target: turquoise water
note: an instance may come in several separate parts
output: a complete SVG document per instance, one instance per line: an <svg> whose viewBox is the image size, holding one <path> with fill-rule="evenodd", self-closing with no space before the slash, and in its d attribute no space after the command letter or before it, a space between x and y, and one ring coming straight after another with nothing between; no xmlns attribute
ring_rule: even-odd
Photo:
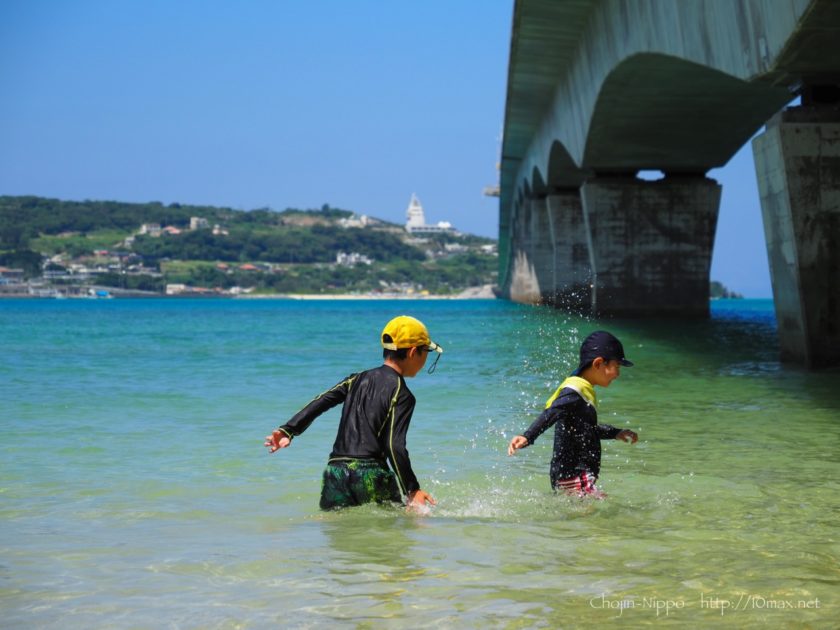
<svg viewBox="0 0 840 630"><path fill-rule="evenodd" d="M779 365L771 301L715 301L711 322L619 321L599 324L542 309L494 301L340 302L156 300L64 301L0 300L0 608L3 628L536 627L837 627L840 574L840 386L837 372L813 374ZM422 318L446 352L435 373L408 381L418 400L408 444L420 483L439 500L425 518L370 506L325 515L317 510L321 472L335 436L337 409L323 416L289 449L268 456L262 438L315 395L347 374L380 363L377 338L385 320L404 311ZM639 432L639 444L605 443L601 485L609 498L598 503L553 496L548 487L551 433L510 459L504 452L508 439L526 427L573 363L581 337L601 326L618 334L635 365L599 395L601 420Z"/></svg>

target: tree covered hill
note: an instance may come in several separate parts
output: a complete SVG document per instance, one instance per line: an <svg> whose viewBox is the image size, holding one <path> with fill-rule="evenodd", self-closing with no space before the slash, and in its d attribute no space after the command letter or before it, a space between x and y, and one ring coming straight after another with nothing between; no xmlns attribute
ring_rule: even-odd
<svg viewBox="0 0 840 630"><path fill-rule="evenodd" d="M214 235L210 230L191 231L175 237L156 238L149 236L137 237L132 247L133 251L148 261L155 262L165 259L266 262L305 263L326 263L334 261L339 251L360 253L380 262L400 260L422 260L426 257L421 249L403 244L399 237L389 232L317 224L311 227L292 227L263 232L242 227L229 229L229 234Z"/></svg>
<svg viewBox="0 0 840 630"><path fill-rule="evenodd" d="M377 220L371 229L340 228L335 221L352 217L352 212L323 206L320 210L305 211L290 209L279 212L263 209L244 211L215 207L152 203L140 204L105 201L72 202L36 197L0 197L0 252L33 250L50 255L65 253L71 256L80 256L101 249L120 248L119 242L136 233L142 224L154 224L181 229L181 234L157 238L150 236L137 236L130 249L152 264L163 258L229 261L268 261L304 263L333 261L337 251L354 251L380 261L401 259L423 260L423 251L402 243L397 226ZM210 225L224 226L224 233L215 234L209 229L188 231L191 217L202 217Z"/></svg>
<svg viewBox="0 0 840 630"><path fill-rule="evenodd" d="M317 216L324 221L350 217L354 212L323 206L318 210L301 210L291 208L278 212L266 208L244 211L221 207L174 204L166 206L158 202L134 203L111 201L69 201L33 196L0 196L0 243L12 236L33 238L39 234L57 234L70 231L87 232L106 229L131 230L144 223L154 223L184 227L188 227L192 216L203 216L211 223L223 223L238 225L282 226L302 216Z"/></svg>
<svg viewBox="0 0 840 630"><path fill-rule="evenodd" d="M265 209L246 211L208 206L104 201L66 201L30 196L0 196L0 266L24 268L27 277L38 277L47 269L96 264L110 272L98 277L160 291L167 282L198 283L223 288L242 286L279 291L343 290L370 291L386 286L411 284L445 292L469 286L466 282L483 284L495 282L495 259L480 248L494 241L469 235L438 234L420 240L411 238L401 226L376 219L362 219L350 211L324 206L316 210L287 209L281 212ZM338 252L357 254L367 264L351 269L335 269ZM267 263L271 272L245 273L240 267L245 263ZM126 278L137 267L154 273L156 280ZM196 263L184 265L176 261Z"/></svg>
<svg viewBox="0 0 840 630"><path fill-rule="evenodd" d="M100 236L106 239L125 238L138 231L142 224L155 224L183 230L179 238L139 237L133 250L153 261L162 258L237 260L269 260L303 262L325 262L333 257L336 250L350 250L365 254L376 260L389 260L398 257L422 259L422 252L407 250L403 256L396 253L403 245L394 234L393 225L377 220L375 230L343 229L334 224L336 220L353 216L352 212L324 206L320 209L307 211L288 209L281 212L261 209L246 212L225 208L173 204L166 206L156 202L143 204L103 201L74 202L36 197L0 197L0 251L35 249L47 253L68 253L76 256L103 246ZM227 234L214 236L209 230L187 231L192 217L202 217L210 225L223 225ZM72 237L84 236L81 241Z"/></svg>

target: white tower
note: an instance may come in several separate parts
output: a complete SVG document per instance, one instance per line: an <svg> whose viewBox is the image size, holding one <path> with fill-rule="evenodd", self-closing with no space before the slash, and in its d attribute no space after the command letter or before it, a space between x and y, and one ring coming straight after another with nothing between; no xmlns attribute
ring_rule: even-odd
<svg viewBox="0 0 840 630"><path fill-rule="evenodd" d="M406 225L406 231L410 233L416 228L423 228L425 225L425 216L422 206L417 197L413 192L406 213L407 220Z"/></svg>

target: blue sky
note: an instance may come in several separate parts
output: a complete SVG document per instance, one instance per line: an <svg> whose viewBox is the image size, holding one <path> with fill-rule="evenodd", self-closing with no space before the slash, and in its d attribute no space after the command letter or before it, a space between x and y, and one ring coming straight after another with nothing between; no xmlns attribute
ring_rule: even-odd
<svg viewBox="0 0 840 630"><path fill-rule="evenodd" d="M498 201L482 196L482 187L494 182L503 120L512 0L427 0L415 3L380 0L249 0L241 2L204 0L2 0L0 12L0 195L32 194L59 198L202 204L240 208L316 208L325 203L401 223L412 192L419 196L429 221L448 220L463 231L497 237ZM752 155L748 145L725 167L710 174L725 184L711 277L750 297L770 297L771 291Z"/></svg>

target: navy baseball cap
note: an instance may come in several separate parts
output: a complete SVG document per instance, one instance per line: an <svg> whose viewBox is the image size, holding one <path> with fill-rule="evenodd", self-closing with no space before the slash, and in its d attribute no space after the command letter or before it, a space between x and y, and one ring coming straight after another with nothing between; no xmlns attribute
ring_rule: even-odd
<svg viewBox="0 0 840 630"><path fill-rule="evenodd" d="M580 349L580 359L578 367L572 373L573 376L577 376L597 358L600 357L607 361L612 360L618 360L620 365L627 367L633 366L633 363L625 358L624 350L620 341L613 335L606 331L595 331L585 338Z"/></svg>

